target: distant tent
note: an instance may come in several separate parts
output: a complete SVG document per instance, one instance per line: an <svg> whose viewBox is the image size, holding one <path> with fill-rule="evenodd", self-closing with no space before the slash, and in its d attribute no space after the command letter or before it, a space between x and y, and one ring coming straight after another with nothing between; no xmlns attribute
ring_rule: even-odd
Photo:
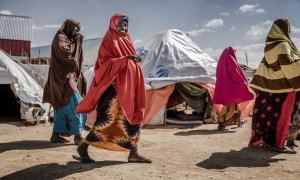
<svg viewBox="0 0 300 180"><path fill-rule="evenodd" d="M163 31L137 43L136 46L137 52L143 59L141 63L146 83L150 87L148 88L157 89L178 82L192 82L211 83L215 83L215 75L217 62L212 58L201 50L197 44L193 42L187 34L179 30L173 29L171 30Z"/></svg>
<svg viewBox="0 0 300 180"><path fill-rule="evenodd" d="M2 117L9 116L13 116L17 114L12 114L18 112L20 118L25 120L29 122L36 122L42 120L46 120L47 118L49 106L48 104L42 104L42 100L43 90L41 86L30 76L15 62L13 58L6 54L4 51L0 50L0 97L1 101L0 106L0 116Z"/></svg>
<svg viewBox="0 0 300 180"><path fill-rule="evenodd" d="M141 41L136 44L137 52L142 58L141 64L144 74L147 91L147 101L146 114L144 124L146 124L151 120L160 119L160 123L156 120L157 124L162 124L163 117L162 116L164 107L172 104L170 97L181 97L182 101L186 101L190 107L198 109L198 112L202 112L206 111L208 104L212 105L211 101L209 97L209 91L202 85L215 83L215 75L217 62L212 58L201 50L197 44L193 42L187 34L179 30L173 29L161 32ZM157 118L157 113L159 114Z"/></svg>

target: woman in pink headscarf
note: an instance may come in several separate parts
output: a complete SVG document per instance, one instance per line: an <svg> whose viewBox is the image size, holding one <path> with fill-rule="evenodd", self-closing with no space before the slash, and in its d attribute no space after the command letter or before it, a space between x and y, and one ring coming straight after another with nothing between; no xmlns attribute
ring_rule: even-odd
<svg viewBox="0 0 300 180"><path fill-rule="evenodd" d="M238 63L235 55L235 51L232 47L228 47L222 53L218 62L216 76L216 83L213 101L214 104L220 104L224 105L222 109L221 113L218 114L219 123L218 130L224 130L226 126L241 122L240 121L241 109L238 104L243 102L248 101L253 99L253 95L249 92L248 87L248 82L243 72Z"/></svg>

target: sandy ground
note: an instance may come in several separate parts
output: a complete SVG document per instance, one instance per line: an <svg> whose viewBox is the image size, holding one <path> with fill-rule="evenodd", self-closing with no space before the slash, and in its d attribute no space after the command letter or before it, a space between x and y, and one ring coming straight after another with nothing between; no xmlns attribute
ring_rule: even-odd
<svg viewBox="0 0 300 180"><path fill-rule="evenodd" d="M143 128L141 139L140 153L153 159L153 164L130 164L126 162L128 153L126 152L114 152L90 148L90 155L96 160L96 164L82 164L72 159L72 155L76 152L76 146L72 144L50 144L49 139L52 129L51 124L43 124L32 127L26 127L17 122L11 123L6 122L0 124L0 157L1 161L0 168L0 179L114 179L174 179L178 180L185 179L265 179L300 179L300 149L297 155L281 154L277 154L268 149L252 149L247 147L250 134L250 124L249 122L241 128L230 129L226 132L217 131L215 124L204 125L192 128L171 126L152 128Z"/></svg>

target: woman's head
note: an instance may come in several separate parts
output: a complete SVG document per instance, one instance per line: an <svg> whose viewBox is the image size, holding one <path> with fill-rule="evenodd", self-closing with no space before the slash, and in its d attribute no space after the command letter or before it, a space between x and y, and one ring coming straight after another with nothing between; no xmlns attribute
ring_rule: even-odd
<svg viewBox="0 0 300 180"><path fill-rule="evenodd" d="M285 18L280 18L276 20L275 20L270 30L266 39L266 45L264 51L264 52L268 52L269 51L281 43L284 42L288 43L290 47L294 54L298 54L296 55L300 56L300 54L297 48L294 43L291 39L290 37L291 27L289 20Z"/></svg>
<svg viewBox="0 0 300 180"><path fill-rule="evenodd" d="M284 18L280 18L280 19L275 20L273 24L273 25L277 25L281 30L284 34L285 36L289 37L290 31L291 33L291 29L290 25L289 20Z"/></svg>
<svg viewBox="0 0 300 180"><path fill-rule="evenodd" d="M127 34L128 30L128 21L126 17L126 19L122 18L122 20L121 18L117 25L117 27L116 27L119 32L122 36L125 36Z"/></svg>
<svg viewBox="0 0 300 180"><path fill-rule="evenodd" d="M60 31L67 35L69 37L67 38L72 38L76 37L79 33L81 28L80 23L80 22L74 19L67 19L63 24L60 29Z"/></svg>
<svg viewBox="0 0 300 180"><path fill-rule="evenodd" d="M122 36L126 36L128 32L128 17L123 14L116 14L111 18L110 23L110 29L114 30L116 32Z"/></svg>

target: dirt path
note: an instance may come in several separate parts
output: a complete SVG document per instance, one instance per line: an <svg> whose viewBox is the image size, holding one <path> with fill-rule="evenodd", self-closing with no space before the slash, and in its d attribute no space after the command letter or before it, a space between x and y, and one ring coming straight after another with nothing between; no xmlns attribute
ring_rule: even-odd
<svg viewBox="0 0 300 180"><path fill-rule="evenodd" d="M262 179L300 179L300 149L297 155L278 154L266 149L255 149L247 148L250 132L250 122L241 128L232 129L226 132L221 132L216 130L216 125L204 125L194 128L180 128L176 127L150 128L143 129L140 153L152 158L153 164L130 164L126 163L128 153L121 152L112 152L91 148L90 151L91 156L98 161L94 164L81 164L72 159L72 155L76 150L76 146L72 144L66 145L48 143L52 128L50 124L40 125L33 127L25 127L20 123L2 123L0 126L0 159L2 160L0 166L0 176L4 179L90 179L168 179Z"/></svg>

